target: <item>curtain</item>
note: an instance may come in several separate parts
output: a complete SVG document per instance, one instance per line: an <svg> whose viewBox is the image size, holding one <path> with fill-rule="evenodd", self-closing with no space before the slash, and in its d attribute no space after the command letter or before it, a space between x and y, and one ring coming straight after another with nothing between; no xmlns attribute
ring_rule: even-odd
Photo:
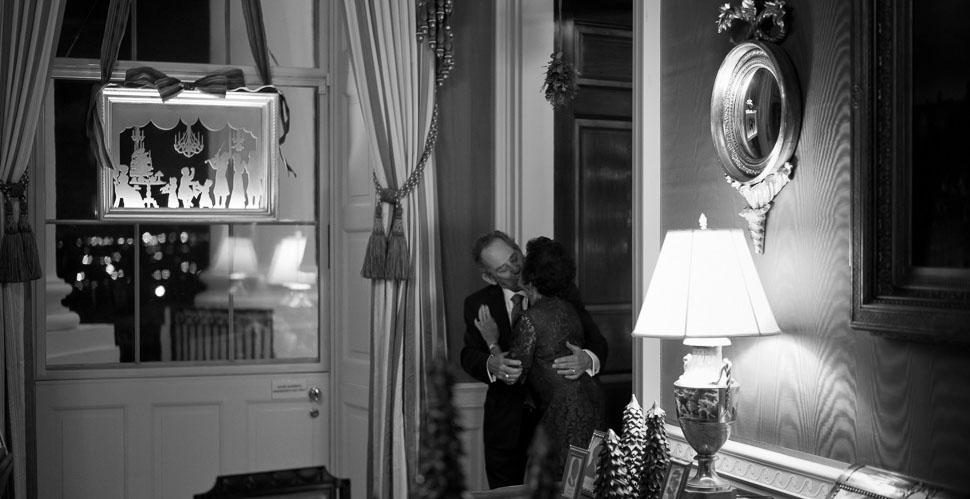
<svg viewBox="0 0 970 499"><path fill-rule="evenodd" d="M19 182L26 171L58 37L60 19L63 13L63 1L3 0L0 4L0 121L0 182L11 185ZM15 497L26 497L26 447L25 354L24 349L25 323L25 297L29 284L24 282L6 282L0 285L0 322L2 326L2 348L4 368L0 375L0 384L6 388L4 413L10 418L0 428L10 427L12 433L5 440L14 456L14 483ZM20 211L26 210L27 206L18 206Z"/></svg>
<svg viewBox="0 0 970 499"><path fill-rule="evenodd" d="M413 192L401 201L406 239L410 247L412 278L408 280L373 280L371 294L370 424L368 438L368 497L406 497L418 464L420 426L425 410L426 367L436 355L445 351L445 337L433 158L426 165L422 179ZM375 173L382 185L395 189L403 185L423 152L431 121L434 102L434 53L416 39L416 0L344 0L353 63L366 128L379 160ZM385 217L394 210L384 209Z"/></svg>

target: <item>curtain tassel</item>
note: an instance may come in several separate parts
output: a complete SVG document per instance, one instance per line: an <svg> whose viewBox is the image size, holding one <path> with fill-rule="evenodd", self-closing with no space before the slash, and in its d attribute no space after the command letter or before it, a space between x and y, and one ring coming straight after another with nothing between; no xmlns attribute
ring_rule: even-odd
<svg viewBox="0 0 970 499"><path fill-rule="evenodd" d="M410 261L410 254L405 235L402 218L403 210L400 204L395 204L387 246L386 269L386 279L407 280L412 277Z"/></svg>
<svg viewBox="0 0 970 499"><path fill-rule="evenodd" d="M5 202L6 218L4 226L4 236L0 251L0 282L8 283L17 282L25 282L41 278L41 265L39 259L35 237L28 221L27 212L26 192L28 179L26 171L18 183L0 183L0 191L3 195Z"/></svg>
<svg viewBox="0 0 970 499"><path fill-rule="evenodd" d="M385 279L385 266L387 247L387 239L384 232L382 202L378 200L375 208L373 229L368 241L361 271L361 276L367 279Z"/></svg>

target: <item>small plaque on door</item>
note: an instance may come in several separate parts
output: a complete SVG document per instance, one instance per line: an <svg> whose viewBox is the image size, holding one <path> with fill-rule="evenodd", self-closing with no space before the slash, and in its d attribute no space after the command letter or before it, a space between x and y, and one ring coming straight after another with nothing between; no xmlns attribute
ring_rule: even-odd
<svg viewBox="0 0 970 499"><path fill-rule="evenodd" d="M297 399L307 397L308 388L306 379L276 379L272 380L272 399Z"/></svg>

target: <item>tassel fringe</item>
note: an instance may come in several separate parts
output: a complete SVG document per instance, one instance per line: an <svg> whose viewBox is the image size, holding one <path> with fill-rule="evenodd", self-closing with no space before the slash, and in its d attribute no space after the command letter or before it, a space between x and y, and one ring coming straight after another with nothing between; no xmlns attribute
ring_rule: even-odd
<svg viewBox="0 0 970 499"><path fill-rule="evenodd" d="M405 236L402 217L403 210L398 203L394 209L387 249L386 264L386 279L403 280L407 280L412 277L409 248Z"/></svg>
<svg viewBox="0 0 970 499"><path fill-rule="evenodd" d="M0 183L0 191L4 200L5 216L4 235L0 249L0 282L4 283L25 282L38 279L42 274L35 237L28 221L27 208L27 187L29 183L29 174L25 171L18 183Z"/></svg>
<svg viewBox="0 0 970 499"><path fill-rule="evenodd" d="M378 201L375 208L374 221L372 233L369 238L361 271L361 277L368 279L385 279L385 263L387 247L387 239L384 232L382 203Z"/></svg>

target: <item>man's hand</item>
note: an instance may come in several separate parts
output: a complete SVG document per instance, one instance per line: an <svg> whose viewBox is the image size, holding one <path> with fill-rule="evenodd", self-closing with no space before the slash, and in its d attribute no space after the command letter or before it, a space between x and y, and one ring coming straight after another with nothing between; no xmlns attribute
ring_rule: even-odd
<svg viewBox="0 0 970 499"><path fill-rule="evenodd" d="M592 360L586 352L581 348L574 345L567 341L566 346L574 353L571 355L555 359L552 367L557 370L557 374L561 375L570 380L576 380L586 371L592 367Z"/></svg>
<svg viewBox="0 0 970 499"><path fill-rule="evenodd" d="M496 355L490 356L487 361L487 367L489 372L496 376L496 378L510 385L514 384L519 378L522 372L521 361L513 359L506 358L508 352L503 352Z"/></svg>
<svg viewBox="0 0 970 499"><path fill-rule="evenodd" d="M475 326L480 332L487 345L498 344L499 333L496 322L491 315L488 306L483 304L479 309L478 316L474 321Z"/></svg>

